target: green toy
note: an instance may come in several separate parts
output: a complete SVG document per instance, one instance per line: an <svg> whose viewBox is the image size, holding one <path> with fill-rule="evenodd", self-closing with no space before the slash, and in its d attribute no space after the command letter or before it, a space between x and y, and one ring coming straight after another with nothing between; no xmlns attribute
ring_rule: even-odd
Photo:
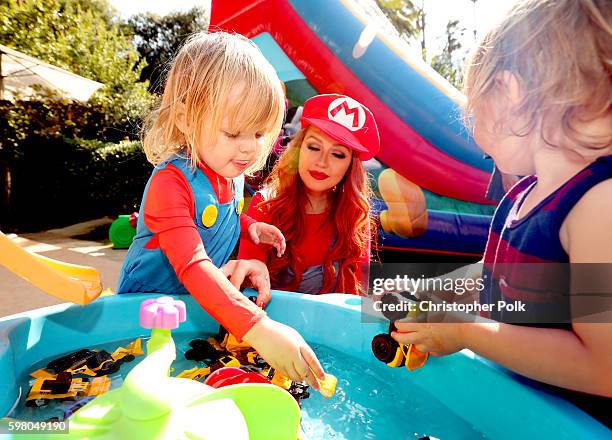
<svg viewBox="0 0 612 440"><path fill-rule="evenodd" d="M96 398L82 408L69 419L69 433L64 435L24 436L19 438L27 438L113 440L118 439L175 440L179 439L234 440L281 440L296 439L300 420L300 410L294 398L287 392L274 385L255 383L238 384L216 389L194 380L172 377L168 375L172 363L176 356L175 345L169 331L185 320L185 304L168 296L142 301L140 316L141 326L152 329L152 335L147 345L147 356L127 376L122 386Z"/></svg>
<svg viewBox="0 0 612 440"><path fill-rule="evenodd" d="M126 249L130 246L136 233L136 228L133 226L134 220L131 221L132 215L120 215L111 225L109 232L109 238L113 244L113 248L118 249Z"/></svg>

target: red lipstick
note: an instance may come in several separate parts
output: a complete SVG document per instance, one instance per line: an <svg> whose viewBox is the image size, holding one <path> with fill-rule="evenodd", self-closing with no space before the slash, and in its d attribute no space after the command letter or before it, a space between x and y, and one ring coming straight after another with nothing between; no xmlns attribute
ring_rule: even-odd
<svg viewBox="0 0 612 440"><path fill-rule="evenodd" d="M329 176L326 174L321 172L315 171L309 171L309 173L314 179L319 180L324 180L328 178Z"/></svg>

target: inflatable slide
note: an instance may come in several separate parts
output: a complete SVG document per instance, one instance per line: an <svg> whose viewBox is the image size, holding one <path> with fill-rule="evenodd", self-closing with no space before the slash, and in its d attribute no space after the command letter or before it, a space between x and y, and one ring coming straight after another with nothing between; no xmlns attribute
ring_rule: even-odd
<svg viewBox="0 0 612 440"><path fill-rule="evenodd" d="M478 255L483 251L489 224L494 207L484 196L493 165L473 141L462 121L461 103L466 98L417 56L412 56L406 43L387 29L384 21L370 15L354 0L212 0L211 29L238 32L252 39L276 68L280 78L285 81L288 97L305 99L316 93L342 93L353 97L368 106L376 117L381 133L381 153L368 166L372 174L377 197L372 204L381 217L380 245L385 248L466 255Z"/></svg>

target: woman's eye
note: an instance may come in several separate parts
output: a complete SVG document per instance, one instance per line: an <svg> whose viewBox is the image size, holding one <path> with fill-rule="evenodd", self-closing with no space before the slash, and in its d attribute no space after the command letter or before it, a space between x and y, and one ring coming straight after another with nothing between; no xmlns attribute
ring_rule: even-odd
<svg viewBox="0 0 612 440"><path fill-rule="evenodd" d="M235 138L239 137L240 133L232 133L224 131L224 134L229 138Z"/></svg>
<svg viewBox="0 0 612 440"><path fill-rule="evenodd" d="M259 132L255 134L255 138L258 139L260 139L264 137L264 133Z"/></svg>
<svg viewBox="0 0 612 440"><path fill-rule="evenodd" d="M347 156L345 154L341 153L332 153L334 157L338 158L339 159L343 159Z"/></svg>
<svg viewBox="0 0 612 440"><path fill-rule="evenodd" d="M307 144L307 149L313 151L318 151L321 149L315 145L309 144L308 146Z"/></svg>

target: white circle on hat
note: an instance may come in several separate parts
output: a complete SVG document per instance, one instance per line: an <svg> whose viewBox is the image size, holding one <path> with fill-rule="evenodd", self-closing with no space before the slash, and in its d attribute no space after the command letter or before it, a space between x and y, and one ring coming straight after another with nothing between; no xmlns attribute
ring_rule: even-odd
<svg viewBox="0 0 612 440"><path fill-rule="evenodd" d="M328 119L333 121L343 126L351 131L355 131L360 130L364 126L366 118L365 110L361 104L353 99L348 97L342 97L336 99L331 102L328 108Z"/></svg>

